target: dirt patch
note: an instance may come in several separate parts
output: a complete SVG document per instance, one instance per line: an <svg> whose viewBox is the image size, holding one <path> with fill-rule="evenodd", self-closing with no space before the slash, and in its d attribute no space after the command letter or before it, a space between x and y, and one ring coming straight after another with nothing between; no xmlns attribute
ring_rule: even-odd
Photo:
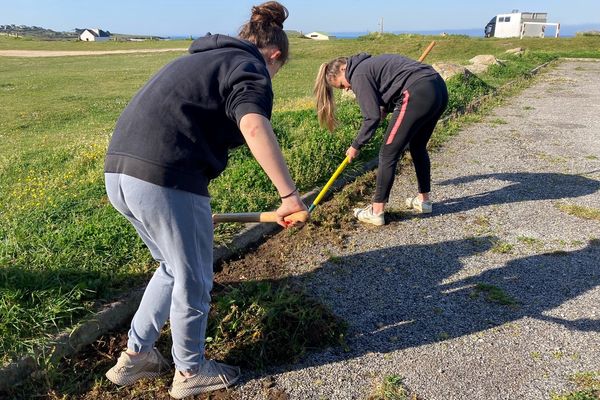
<svg viewBox="0 0 600 400"><path fill-rule="evenodd" d="M311 215L311 220L301 228L295 228L280 232L256 248L236 258L225 262L217 266L217 273L215 277L215 282L221 284L251 280L272 280L285 278L293 272L282 269L282 265L307 256L307 249L313 248L316 243L329 243L340 248L346 245L347 232L356 230L356 223L351 213L351 208L361 200L369 199L374 187L375 179L375 172L369 172L344 188L331 200L318 205Z"/></svg>

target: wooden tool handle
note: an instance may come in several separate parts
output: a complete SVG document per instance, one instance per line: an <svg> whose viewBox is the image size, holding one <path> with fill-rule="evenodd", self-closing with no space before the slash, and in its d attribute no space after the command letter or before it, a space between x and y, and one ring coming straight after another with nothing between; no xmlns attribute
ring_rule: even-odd
<svg viewBox="0 0 600 400"><path fill-rule="evenodd" d="M213 214L213 223L237 222L246 223L277 223L277 213L273 211L271 212L239 213ZM306 211L299 211L284 218L284 221L289 222L306 222L309 218L309 213Z"/></svg>
<svg viewBox="0 0 600 400"><path fill-rule="evenodd" d="M423 62L423 61L435 45L437 43L434 41L432 41L428 47L425 50L421 56L418 60L419 62Z"/></svg>

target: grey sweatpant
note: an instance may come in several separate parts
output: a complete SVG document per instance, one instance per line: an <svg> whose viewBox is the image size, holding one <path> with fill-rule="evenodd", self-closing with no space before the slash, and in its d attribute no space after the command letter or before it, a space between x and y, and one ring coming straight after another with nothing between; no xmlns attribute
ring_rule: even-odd
<svg viewBox="0 0 600 400"><path fill-rule="evenodd" d="M131 222L159 265L147 286L138 309L132 321L129 333L128 347L138 353L151 350L167 320L170 320L173 345L172 354L176 368L181 371L196 371L204 361L204 346L213 277L213 228L209 198L189 192L158 186L124 174L105 173L105 181L108 197L113 206Z"/></svg>

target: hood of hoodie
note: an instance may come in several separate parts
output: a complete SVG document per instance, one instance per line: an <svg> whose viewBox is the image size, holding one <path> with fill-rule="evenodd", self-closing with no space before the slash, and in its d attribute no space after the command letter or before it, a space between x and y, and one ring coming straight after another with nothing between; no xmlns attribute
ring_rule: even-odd
<svg viewBox="0 0 600 400"><path fill-rule="evenodd" d="M194 54L217 49L226 48L237 48L248 52L254 55L266 64L262 55L255 45L248 41L225 35L216 34L214 35L208 35L197 39L193 41L188 50L190 54Z"/></svg>
<svg viewBox="0 0 600 400"><path fill-rule="evenodd" d="M371 55L366 53L360 53L349 57L347 62L346 69L346 77L350 82L350 79L356 68L361 62L369 58L371 58Z"/></svg>

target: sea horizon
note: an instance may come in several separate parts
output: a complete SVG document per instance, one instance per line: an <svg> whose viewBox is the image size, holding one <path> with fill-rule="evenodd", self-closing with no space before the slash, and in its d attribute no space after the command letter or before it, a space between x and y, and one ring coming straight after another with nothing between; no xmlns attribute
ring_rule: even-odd
<svg viewBox="0 0 600 400"><path fill-rule="evenodd" d="M484 27L479 28L449 29L413 30L401 30L385 31L385 33L398 34L436 35L446 34L451 35L463 35L471 37L484 37ZM561 25L559 37L573 37L579 32L594 30L600 30L600 23L596 24L591 24L565 25ZM376 31L334 31L330 32L326 31L324 32L341 39L352 39L367 35ZM181 34L169 35L155 35L174 40L179 40L192 38L195 39L199 37L205 36L208 32L201 34L189 34L185 35ZM555 37L555 27L548 27L546 30L546 37ZM300 31L291 29L303 33L309 33L309 31ZM233 36L236 34L228 33L224 33Z"/></svg>

